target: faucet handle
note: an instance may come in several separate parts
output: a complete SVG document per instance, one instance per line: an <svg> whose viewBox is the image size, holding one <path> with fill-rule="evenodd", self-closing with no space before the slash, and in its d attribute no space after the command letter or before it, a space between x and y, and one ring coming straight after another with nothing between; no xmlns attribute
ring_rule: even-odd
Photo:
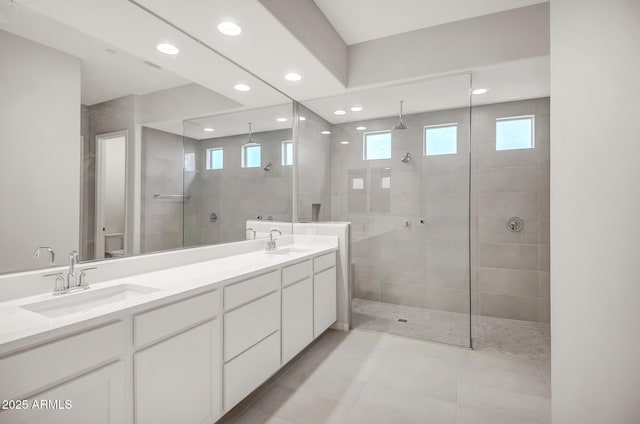
<svg viewBox="0 0 640 424"><path fill-rule="evenodd" d="M97 269L97 267L89 267L80 270L79 274L77 287L79 287L85 289L85 290L90 288L87 278L86 271L93 270Z"/></svg>
<svg viewBox="0 0 640 424"><path fill-rule="evenodd" d="M53 276L57 277L55 279L53 293L51 293L55 296L62 294L67 292L68 290L65 286L65 275L62 271L57 273L52 273L43 275L43 277L48 277Z"/></svg>

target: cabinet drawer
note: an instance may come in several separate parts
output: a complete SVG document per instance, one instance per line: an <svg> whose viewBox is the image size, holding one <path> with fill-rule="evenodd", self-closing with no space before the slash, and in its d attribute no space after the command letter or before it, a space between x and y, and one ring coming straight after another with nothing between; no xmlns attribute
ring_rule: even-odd
<svg viewBox="0 0 640 424"><path fill-rule="evenodd" d="M278 289L280 285L280 278L278 270L269 273L224 287L224 305L225 311L229 310L258 298L262 296Z"/></svg>
<svg viewBox="0 0 640 424"><path fill-rule="evenodd" d="M140 348L148 344L179 331L190 326L206 320L215 316L219 313L220 297L219 291L214 291L191 298L147 312L134 316L135 344L136 348Z"/></svg>
<svg viewBox="0 0 640 424"><path fill-rule="evenodd" d="M280 333L276 332L258 344L234 359L224 365L224 395L225 411L229 410L264 382L280 368Z"/></svg>
<svg viewBox="0 0 640 424"><path fill-rule="evenodd" d="M319 272L324 270L328 268L336 266L336 252L331 252L331 253L314 258L314 272Z"/></svg>
<svg viewBox="0 0 640 424"><path fill-rule="evenodd" d="M34 392L40 388L64 381L71 375L81 372L120 356L124 353L127 334L125 324L121 321L56 341L16 354L0 359L0 399L15 399L23 395Z"/></svg>
<svg viewBox="0 0 640 424"><path fill-rule="evenodd" d="M280 292L276 292L242 307L225 314L224 321L224 349L225 355L224 360L227 361L231 359L267 336L274 331L279 330L280 324Z"/></svg>
<svg viewBox="0 0 640 424"><path fill-rule="evenodd" d="M303 262L283 268L282 273L282 283L284 287L291 284L302 280L312 275L312 264L311 259L307 261Z"/></svg>

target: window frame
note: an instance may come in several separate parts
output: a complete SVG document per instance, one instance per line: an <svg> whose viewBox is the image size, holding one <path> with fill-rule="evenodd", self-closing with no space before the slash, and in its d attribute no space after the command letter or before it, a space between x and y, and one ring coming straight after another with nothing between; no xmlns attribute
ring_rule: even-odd
<svg viewBox="0 0 640 424"><path fill-rule="evenodd" d="M260 143L254 143L246 143L242 145L241 152L241 168L251 169L252 168L259 168L263 165L261 165L262 161L262 147ZM258 165L254 166L247 166L247 156L246 149L250 147L259 147L260 151L260 160Z"/></svg>
<svg viewBox="0 0 640 424"><path fill-rule="evenodd" d="M450 123L439 124L427 125L423 126L423 157L439 156L458 155L458 122L452 122ZM427 155L427 130L431 128L438 128L440 127L455 127L456 131L455 148L455 153L431 154Z"/></svg>
<svg viewBox="0 0 640 424"><path fill-rule="evenodd" d="M206 148L205 155L205 170L211 171L222 170L224 169L224 148L222 147L212 147L210 148ZM212 168L211 161L211 156L210 152L212 152L213 151L220 151L222 154L222 167L218 168Z"/></svg>
<svg viewBox="0 0 640 424"><path fill-rule="evenodd" d="M535 148L535 114L531 114L527 115L513 116L498 118L496 118L495 135L495 150L498 151L526 150ZM525 119L530 119L531 123L531 134L530 132L531 140L530 147L515 148L507 149L498 149L498 134L497 127L499 122L510 121L524 120Z"/></svg>
<svg viewBox="0 0 640 424"><path fill-rule="evenodd" d="M282 140L281 155L281 165L284 166L293 166L293 141L291 140L284 140L283 142ZM290 143L291 147L291 163L287 163L286 160L287 156L286 151L287 147Z"/></svg>
<svg viewBox="0 0 640 424"><path fill-rule="evenodd" d="M363 133L363 160L367 161L376 160L391 160L393 153L392 147L393 141L393 136L391 130L381 130L377 131L371 131ZM372 159L367 158L367 136L376 134L389 134L390 138L389 143L389 157L381 158L370 158Z"/></svg>

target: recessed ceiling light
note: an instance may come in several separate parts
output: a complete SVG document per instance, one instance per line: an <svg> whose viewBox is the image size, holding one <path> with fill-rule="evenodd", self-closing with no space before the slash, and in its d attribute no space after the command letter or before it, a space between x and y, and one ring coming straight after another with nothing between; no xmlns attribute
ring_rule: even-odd
<svg viewBox="0 0 640 424"><path fill-rule="evenodd" d="M290 72L285 75L285 79L292 82L299 81L303 78L302 77L300 74L294 72Z"/></svg>
<svg viewBox="0 0 640 424"><path fill-rule="evenodd" d="M342 110L335 110L334 113L336 115L345 115L346 113L346 111Z"/></svg>
<svg viewBox="0 0 640 424"><path fill-rule="evenodd" d="M175 46L171 44L167 43L161 43L156 46L156 47L158 51L164 54L171 55L175 55L179 53L179 49Z"/></svg>
<svg viewBox="0 0 640 424"><path fill-rule="evenodd" d="M236 36L240 34L242 30L240 26L233 22L227 21L223 22L218 25L218 30L222 33L226 35L232 36Z"/></svg>
<svg viewBox="0 0 640 424"><path fill-rule="evenodd" d="M356 128L356 130L361 131L368 129L366 128L368 127L360 126Z"/></svg>
<svg viewBox="0 0 640 424"><path fill-rule="evenodd" d="M472 94L477 95L481 95L486 93L490 90L487 88L479 88L472 90Z"/></svg>
<svg viewBox="0 0 640 424"><path fill-rule="evenodd" d="M306 119L306 117L302 116L300 116L299 119L301 121L305 121Z"/></svg>
<svg viewBox="0 0 640 424"><path fill-rule="evenodd" d="M327 135L331 134L331 131L325 130L320 132L322 133L320 134Z"/></svg>
<svg viewBox="0 0 640 424"><path fill-rule="evenodd" d="M341 141L340 144L347 145L351 142L348 141Z"/></svg>
<svg viewBox="0 0 640 424"><path fill-rule="evenodd" d="M287 120L287 118L280 117L275 119L277 120L275 121L282 122L286 122Z"/></svg>
<svg viewBox="0 0 640 424"><path fill-rule="evenodd" d="M248 85L244 84L236 84L234 87L236 90L245 92L250 90L250 88Z"/></svg>
<svg viewBox="0 0 640 424"><path fill-rule="evenodd" d="M216 130L213 128L204 128L203 130L207 132L213 132Z"/></svg>
<svg viewBox="0 0 640 424"><path fill-rule="evenodd" d="M359 106L354 106L349 109L354 112L358 112L363 110L363 107Z"/></svg>

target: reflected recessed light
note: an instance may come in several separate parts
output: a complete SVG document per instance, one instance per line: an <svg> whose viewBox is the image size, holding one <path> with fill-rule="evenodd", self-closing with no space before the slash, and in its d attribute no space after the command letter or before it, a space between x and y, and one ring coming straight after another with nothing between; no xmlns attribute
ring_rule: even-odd
<svg viewBox="0 0 640 424"><path fill-rule="evenodd" d="M349 141L341 141L340 144L346 145L350 143Z"/></svg>
<svg viewBox="0 0 640 424"><path fill-rule="evenodd" d="M236 90L245 92L250 90L250 88L248 85L242 84L236 84L234 87Z"/></svg>
<svg viewBox="0 0 640 424"><path fill-rule="evenodd" d="M242 30L240 26L233 22L227 21L223 22L218 25L218 30L222 33L226 35L232 36L236 36L240 34Z"/></svg>
<svg viewBox="0 0 640 424"><path fill-rule="evenodd" d="M275 119L277 120L275 121L282 122L286 122L287 120L287 118L280 117Z"/></svg>
<svg viewBox="0 0 640 424"><path fill-rule="evenodd" d="M346 111L342 110L335 110L334 113L336 115L345 115L346 113Z"/></svg>
<svg viewBox="0 0 640 424"><path fill-rule="evenodd" d="M368 127L360 126L356 128L356 130L361 131L368 129L366 128Z"/></svg>
<svg viewBox="0 0 640 424"><path fill-rule="evenodd" d="M164 54L171 55L175 55L179 53L179 49L175 46L171 44L167 43L161 43L156 46L157 50L162 53Z"/></svg>
<svg viewBox="0 0 640 424"><path fill-rule="evenodd" d="M390 170L392 168L388 167L383 168L386 170Z"/></svg>
<svg viewBox="0 0 640 424"><path fill-rule="evenodd" d="M477 95L481 95L486 93L490 90L487 88L479 88L472 90L472 94Z"/></svg>
<svg viewBox="0 0 640 424"><path fill-rule="evenodd" d="M207 132L213 132L216 130L213 128L204 128L203 130Z"/></svg>
<svg viewBox="0 0 640 424"><path fill-rule="evenodd" d="M325 130L320 132L322 133L320 134L327 135L331 134L331 131Z"/></svg>
<svg viewBox="0 0 640 424"><path fill-rule="evenodd" d="M299 119L301 121L305 121L306 119L306 117L302 116L300 116Z"/></svg>
<svg viewBox="0 0 640 424"><path fill-rule="evenodd" d="M302 78L302 76L300 74L293 72L285 74L285 78L286 80L294 82L296 81L300 81Z"/></svg>
<svg viewBox="0 0 640 424"><path fill-rule="evenodd" d="M359 106L354 106L349 109L354 112L358 112L363 110L363 107Z"/></svg>

